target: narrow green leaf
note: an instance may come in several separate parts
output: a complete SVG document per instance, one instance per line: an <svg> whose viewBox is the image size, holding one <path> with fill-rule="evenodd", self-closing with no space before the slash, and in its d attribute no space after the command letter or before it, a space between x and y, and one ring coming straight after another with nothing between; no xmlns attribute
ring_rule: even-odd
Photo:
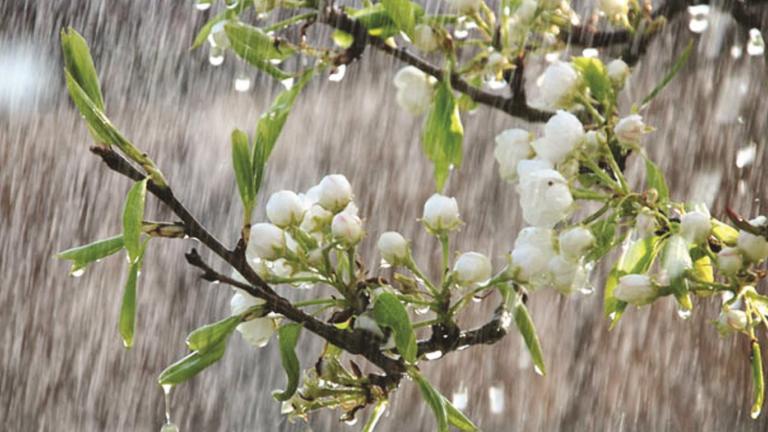
<svg viewBox="0 0 768 432"><path fill-rule="evenodd" d="M413 31L415 26L415 10L410 0L382 0L382 4L386 11L397 27L408 35L413 35Z"/></svg>
<svg viewBox="0 0 768 432"><path fill-rule="evenodd" d="M669 190L664 175L657 165L647 157L645 157L646 167L646 188L654 188L657 190L659 198L659 202L664 203L669 200Z"/></svg>
<svg viewBox="0 0 768 432"><path fill-rule="evenodd" d="M300 369L300 364L295 352L295 349L302 326L297 323L291 323L281 326L278 330L279 345L282 365L286 373L288 381L286 390L273 392L273 397L280 401L285 401L291 398L298 388Z"/></svg>
<svg viewBox="0 0 768 432"><path fill-rule="evenodd" d="M435 179L437 190L442 190L452 167L459 168L462 161L463 128L459 112L459 108L449 82L442 80L437 86L429 113L426 120L422 140L424 152L428 159L434 163Z"/></svg>
<svg viewBox="0 0 768 432"><path fill-rule="evenodd" d="M212 28L218 23L226 19L227 17L227 11L222 11L205 23L196 36L190 49L196 49L203 45L206 41L211 32Z"/></svg>
<svg viewBox="0 0 768 432"><path fill-rule="evenodd" d="M88 96L84 89L79 85L69 71L65 69L65 79L68 90L73 101L81 114L85 119L94 140L100 143L119 146L126 140L119 132L102 111Z"/></svg>
<svg viewBox="0 0 768 432"><path fill-rule="evenodd" d="M123 343L126 348L132 348L135 330L136 307L137 299L137 282L142 260L140 258L130 264L128 276L127 280L125 284L123 296L120 311L118 327Z"/></svg>
<svg viewBox="0 0 768 432"><path fill-rule="evenodd" d="M662 91L685 64L687 61L693 49L693 41L692 39L677 59L668 73L664 77L660 83L643 99L640 105L642 108L646 105Z"/></svg>
<svg viewBox="0 0 768 432"><path fill-rule="evenodd" d="M239 129L235 129L232 133L231 137L232 145L232 153L233 167L236 181L242 202L244 207L249 211L252 207L254 202L255 196L253 192L253 169L251 165L251 157L247 134Z"/></svg>
<svg viewBox="0 0 768 432"><path fill-rule="evenodd" d="M226 338L221 340L217 345L211 347L204 352L193 352L166 368L159 376L158 381L160 385L177 385L189 379L209 366L222 358L226 348Z"/></svg>
<svg viewBox="0 0 768 432"><path fill-rule="evenodd" d="M586 256L584 261L589 262L596 261L600 259L604 256L615 246L616 242L615 238L617 222L617 213L613 213L608 216L593 223L590 228L596 240L594 246Z"/></svg>
<svg viewBox="0 0 768 432"><path fill-rule="evenodd" d="M618 284L619 272L615 265L609 274L605 284L603 306L605 315L610 320L609 330L612 330L617 325L627 306L626 302L616 299L613 294L615 289Z"/></svg>
<svg viewBox="0 0 768 432"><path fill-rule="evenodd" d="M273 60L283 60L294 54L294 50L284 44L277 44L273 38L269 36L260 29L240 22L230 22L225 25L225 30L230 41L230 47L236 54L249 63L276 78L280 80L289 79L291 75L274 66L270 61Z"/></svg>
<svg viewBox="0 0 768 432"><path fill-rule="evenodd" d="M475 432L480 430L468 417L451 403L447 398L443 397L449 424L464 432Z"/></svg>
<svg viewBox="0 0 768 432"><path fill-rule="evenodd" d="M413 379L418 383L422 396L430 406L434 413L436 418L438 429L437 427L438 432L448 432L448 414L445 402L445 398L438 392L431 385L421 374L414 370L413 369L410 373Z"/></svg>
<svg viewBox="0 0 768 432"><path fill-rule="evenodd" d="M573 65L581 74L587 86L590 90L591 95L599 102L603 103L613 98L613 88L605 66L600 59L596 58L582 57L577 57L572 59Z"/></svg>
<svg viewBox="0 0 768 432"><path fill-rule="evenodd" d="M76 31L70 27L61 31L61 41L64 60L66 70L98 109L103 110L104 104L98 77L86 40Z"/></svg>
<svg viewBox="0 0 768 432"><path fill-rule="evenodd" d="M123 235L116 236L101 240L85 245L72 248L61 252L56 255L56 259L69 260L73 262L69 273L73 273L86 267L91 263L97 261L113 254L119 251L123 248Z"/></svg>
<svg viewBox="0 0 768 432"><path fill-rule="evenodd" d="M415 334L409 317L406 309L397 297L390 293L383 293L376 298L373 309L373 316L375 320L379 325L390 328L394 333L395 343L401 356L409 363L413 363L416 361L417 347Z"/></svg>
<svg viewBox="0 0 768 432"><path fill-rule="evenodd" d="M242 315L235 315L213 323L205 325L195 330L189 334L186 340L187 345L191 351L196 351L203 353L217 346L223 340L227 339L242 321Z"/></svg>
<svg viewBox="0 0 768 432"><path fill-rule="evenodd" d="M357 21L361 23L369 32L369 34L385 39L398 33L398 27L384 8L383 4L377 3L370 6L356 11L347 9L348 14Z"/></svg>
<svg viewBox="0 0 768 432"><path fill-rule="evenodd" d="M387 400L380 400L376 405L373 412L366 422L361 432L373 432L384 413L386 409L387 404Z"/></svg>
<svg viewBox="0 0 768 432"><path fill-rule="evenodd" d="M514 320L521 335L532 358L534 364L540 374L545 375L546 369L540 342L532 319L525 305L517 298L513 307Z"/></svg>
<svg viewBox="0 0 768 432"><path fill-rule="evenodd" d="M752 343L752 354L751 359L752 365L753 387L754 401L751 410L751 416L754 420L760 415L764 401L765 386L761 351L759 343L755 340Z"/></svg>
<svg viewBox="0 0 768 432"><path fill-rule="evenodd" d="M140 255L141 243L142 223L144 215L146 193L147 179L136 182L127 193L123 214L123 230L124 246L128 253L131 262L135 262Z"/></svg>

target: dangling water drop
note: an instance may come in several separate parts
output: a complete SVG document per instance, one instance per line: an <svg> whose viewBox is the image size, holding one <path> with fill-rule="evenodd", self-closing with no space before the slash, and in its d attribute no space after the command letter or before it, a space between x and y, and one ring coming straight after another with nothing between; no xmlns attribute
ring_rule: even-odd
<svg viewBox="0 0 768 432"><path fill-rule="evenodd" d="M534 365L534 372L538 375L542 376L544 375L543 371L538 367L540 366Z"/></svg>
<svg viewBox="0 0 768 432"><path fill-rule="evenodd" d="M70 274L72 277L77 278L81 277L85 272L85 268L79 268L79 269L72 271Z"/></svg>
<svg viewBox="0 0 768 432"><path fill-rule="evenodd" d="M427 304L426 306L418 307L414 309L414 312L418 315L423 315L427 314L430 310L430 308Z"/></svg>
<svg viewBox="0 0 768 432"><path fill-rule="evenodd" d="M765 43L762 37L761 33L759 29L754 28L749 30L749 39L746 50L749 56L756 56L763 55L765 50Z"/></svg>
<svg viewBox="0 0 768 432"><path fill-rule="evenodd" d="M210 9L211 5L211 0L197 0L196 4L195 5L195 9L199 11L204 11Z"/></svg>
<svg viewBox="0 0 768 432"><path fill-rule="evenodd" d="M677 313L678 317L684 320L685 320L689 319L692 313L691 310L681 308L677 308Z"/></svg>
<svg viewBox="0 0 768 432"><path fill-rule="evenodd" d="M224 60L224 52L223 48L216 46L211 46L209 52L209 63L213 66L218 66L222 64Z"/></svg>
<svg viewBox="0 0 768 432"><path fill-rule="evenodd" d="M162 387L164 393L165 415L165 424L161 427L161 432L179 432L178 426L171 422L170 409L170 394L173 386L169 384L163 384Z"/></svg>
<svg viewBox="0 0 768 432"><path fill-rule="evenodd" d="M457 409L462 410L466 408L468 404L468 390L464 383L460 383L458 388L453 392L452 397L452 403Z"/></svg>
<svg viewBox="0 0 768 432"><path fill-rule="evenodd" d="M503 80L497 79L496 75L492 75L487 77L484 81L486 87L491 90L499 90L504 88L507 86L507 82Z"/></svg>
<svg viewBox="0 0 768 432"><path fill-rule="evenodd" d="M754 406L751 411L750 413L750 417L753 419L757 419L760 416L761 412L761 407L759 406Z"/></svg>
<svg viewBox="0 0 768 432"><path fill-rule="evenodd" d="M355 416L344 421L345 424L349 426L353 426L357 423L357 419Z"/></svg>
<svg viewBox="0 0 768 432"><path fill-rule="evenodd" d="M380 268L383 269L387 269L391 267L391 264L387 261L385 259L381 259L380 264Z"/></svg>
<svg viewBox="0 0 768 432"><path fill-rule="evenodd" d="M341 65L337 66L333 72L329 75L328 80L334 82L339 82L344 78L346 70L346 65Z"/></svg>
<svg viewBox="0 0 768 432"><path fill-rule="evenodd" d="M237 92L245 92L249 90L251 85L251 81L249 77L243 74L236 76L234 83L234 87Z"/></svg>
<svg viewBox="0 0 768 432"><path fill-rule="evenodd" d="M286 90L290 90L293 87L295 79L292 77L280 81L280 82Z"/></svg>
<svg viewBox="0 0 768 432"><path fill-rule="evenodd" d="M177 425L173 423L167 423L162 426L162 427L160 432L179 432L179 429Z"/></svg>
<svg viewBox="0 0 768 432"><path fill-rule="evenodd" d="M457 20L457 24L454 30L453 34L455 39L460 40L467 38L470 32L468 31L465 17L461 17Z"/></svg>
<svg viewBox="0 0 768 432"><path fill-rule="evenodd" d="M425 354L425 358L429 360L434 360L438 359L443 356L443 352L440 350L435 350L437 351L430 352Z"/></svg>
<svg viewBox="0 0 768 432"><path fill-rule="evenodd" d="M239 0L225 0L225 4L227 9L232 9L236 8L239 4Z"/></svg>

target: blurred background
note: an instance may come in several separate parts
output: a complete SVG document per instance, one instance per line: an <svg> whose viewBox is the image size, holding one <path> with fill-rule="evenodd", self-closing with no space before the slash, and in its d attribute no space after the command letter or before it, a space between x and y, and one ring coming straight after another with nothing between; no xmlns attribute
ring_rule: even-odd
<svg viewBox="0 0 768 432"><path fill-rule="evenodd" d="M252 132L258 117L282 88L228 54L218 68L209 63L207 47L189 51L196 30L217 10L196 11L192 1L0 0L0 317L0 423L6 431L59 430L159 430L164 420L163 395L155 380L160 370L186 353L184 338L189 331L229 314L230 289L202 282L182 257L196 243L191 240L153 241L140 282L137 334L134 349L125 352L116 330L126 265L116 256L89 268L81 278L68 277L68 264L53 259L54 252L119 233L123 197L130 182L103 167L87 150L91 139L65 92L57 37L61 28L71 25L88 39L101 77L108 113L124 134L154 158L183 202L228 246L237 241L241 210L230 166L229 133L236 127ZM720 338L709 321L717 318L719 300L699 301L690 320L679 319L671 299L626 314L617 329L609 333L599 288L595 294L562 297L550 291L536 292L528 301L544 347L549 375L537 376L516 331L492 347L476 347L423 366L427 375L446 396L467 400L466 412L486 431L567 430L718 430L763 431L768 429L768 415L753 421L748 417L752 391L746 338ZM749 29L716 8L679 15L652 44L620 97L625 112L652 89L691 39L696 47L690 61L647 111L646 121L657 128L643 143L667 174L675 198L708 202L714 216L723 217L727 205L750 217L764 211L767 197L768 74L765 55L750 44ZM376 269L375 239L385 230L397 229L413 240L418 258L436 270L438 248L417 223L424 200L433 192L432 171L419 146L422 119L408 116L397 107L391 77L402 64L370 48L338 83L319 76L299 98L273 155L260 201L280 189L304 191L329 173L343 173L350 179L369 234L363 245L369 268ZM338 422L338 413L315 414L308 424L287 422L269 393L285 384L276 343L254 351L236 335L220 362L173 392L171 414L182 431L352 431L361 428ZM499 266L522 224L513 186L499 180L492 154L494 136L507 127L539 128L485 107L465 116L465 163L451 178L446 191L458 199L466 226L457 236L458 249L487 252ZM383 431L433 430L433 418L412 382L404 381L379 427ZM303 366L313 365L321 345L318 339L305 332L301 342ZM148 208L150 219L171 220L169 212L150 198ZM496 306L489 301L474 305L473 316L481 320ZM542 68L533 61L528 74L529 93L535 96L535 77ZM628 173L639 186L643 172L632 162ZM763 30L767 20L764 2L756 8ZM600 268L592 276L598 289L604 279ZM581 1L576 10L589 12L595 5ZM311 38L328 37L315 25ZM581 55L576 47L562 54Z"/></svg>

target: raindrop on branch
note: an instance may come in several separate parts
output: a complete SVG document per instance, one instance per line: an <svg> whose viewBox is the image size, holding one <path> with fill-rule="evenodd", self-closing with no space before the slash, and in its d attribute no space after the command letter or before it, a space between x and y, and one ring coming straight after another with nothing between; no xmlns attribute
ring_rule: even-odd
<svg viewBox="0 0 768 432"><path fill-rule="evenodd" d="M329 74L328 80L334 82L339 82L344 78L346 70L346 65L341 65L337 66L330 75Z"/></svg>
<svg viewBox="0 0 768 432"><path fill-rule="evenodd" d="M443 352L440 350L435 350L437 351L430 352L425 354L425 358L429 360L434 360L438 359L443 356Z"/></svg>

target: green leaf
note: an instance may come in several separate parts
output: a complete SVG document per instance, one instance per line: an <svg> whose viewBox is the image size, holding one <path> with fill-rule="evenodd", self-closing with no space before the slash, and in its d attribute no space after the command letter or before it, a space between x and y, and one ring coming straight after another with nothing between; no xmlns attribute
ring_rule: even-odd
<svg viewBox="0 0 768 432"><path fill-rule="evenodd" d="M408 35L413 35L413 31L415 26L415 10L410 0L382 0L382 4L386 11L397 27Z"/></svg>
<svg viewBox="0 0 768 432"><path fill-rule="evenodd" d="M141 241L142 225L144 214L147 180L146 178L137 182L132 186L127 195L123 213L123 230L124 246L128 253L131 262L135 262L138 258L141 252Z"/></svg>
<svg viewBox="0 0 768 432"><path fill-rule="evenodd" d="M751 410L751 416L754 420L760 415L764 401L765 386L761 351L759 343L756 341L752 341L752 352L751 361L752 365L753 387L754 401Z"/></svg>
<svg viewBox="0 0 768 432"><path fill-rule="evenodd" d="M196 351L203 353L219 345L219 343L227 339L242 321L242 315L235 315L214 323L203 326L195 330L189 334L186 340L187 345L191 351Z"/></svg>
<svg viewBox="0 0 768 432"><path fill-rule="evenodd" d="M373 309L373 317L378 324L389 328L394 332L395 343L400 354L407 362L412 363L416 362L417 350L416 337L409 317L406 309L397 297L390 293L385 292L378 296L375 301Z"/></svg>
<svg viewBox="0 0 768 432"><path fill-rule="evenodd" d="M222 11L214 17L205 23L194 39L191 49L196 49L203 45L206 41L211 32L212 28L218 23L226 19L227 19L227 11Z"/></svg>
<svg viewBox="0 0 768 432"><path fill-rule="evenodd" d="M588 262L597 261L607 254L616 244L615 236L617 223L617 213L612 213L612 214L593 223L590 228L595 238L595 245L585 257L585 261Z"/></svg>
<svg viewBox="0 0 768 432"><path fill-rule="evenodd" d="M435 415L439 432L448 432L448 415L444 397L432 387L432 386L421 374L414 370L411 370L410 374L414 380L418 383L422 396L428 404L429 404Z"/></svg>
<svg viewBox="0 0 768 432"><path fill-rule="evenodd" d="M177 385L189 379L209 366L222 358L226 348L226 338L216 345L211 347L204 352L195 351L166 368L159 376L158 381L160 385Z"/></svg>
<svg viewBox="0 0 768 432"><path fill-rule="evenodd" d="M619 300L614 297L613 293L618 283L619 273L615 265L614 267L610 272L605 284L604 293L604 304L603 306L605 315L610 321L609 330L612 330L617 325L627 306L626 302Z"/></svg>
<svg viewBox="0 0 768 432"><path fill-rule="evenodd" d="M284 44L277 44L273 38L269 36L260 29L240 22L230 22L225 25L225 30L230 41L230 47L236 54L249 63L276 78L280 80L288 79L292 76L271 64L270 60L283 60L294 54L294 50Z"/></svg>
<svg viewBox="0 0 768 432"><path fill-rule="evenodd" d="M666 203L669 199L669 190L664 175L657 165L647 157L645 157L646 173L646 188L655 188L658 193L660 203Z"/></svg>
<svg viewBox="0 0 768 432"><path fill-rule="evenodd" d="M397 26L385 9L382 3L377 3L373 5L359 10L346 9L347 13L353 18L364 26L368 30L371 35L384 39L397 34L399 30Z"/></svg>
<svg viewBox="0 0 768 432"><path fill-rule="evenodd" d="M540 342L532 319L524 303L517 298L513 307L513 314L516 325L521 335L532 358L534 364L540 374L545 375L546 369Z"/></svg>
<svg viewBox="0 0 768 432"><path fill-rule="evenodd" d="M251 157L247 134L239 129L235 129L232 133L231 137L232 145L232 155L235 178L243 205L248 213L252 207L255 200L255 194L253 190L253 177L254 173L251 164Z"/></svg>
<svg viewBox="0 0 768 432"><path fill-rule="evenodd" d="M480 430L477 426L447 399L448 398L443 397L449 424L464 432L475 432Z"/></svg>
<svg viewBox="0 0 768 432"><path fill-rule="evenodd" d="M123 248L123 235L116 236L101 240L85 245L72 248L61 252L56 255L56 259L69 260L73 262L69 273L73 273L86 267L91 263L97 261L113 254L119 251Z"/></svg>
<svg viewBox="0 0 768 432"><path fill-rule="evenodd" d="M104 110L104 104L98 77L90 51L86 41L79 33L70 27L61 31L61 41L65 66L65 69L92 102L97 109Z"/></svg>
<svg viewBox="0 0 768 432"><path fill-rule="evenodd" d="M130 264L128 276L127 280L125 284L123 296L120 311L118 327L123 343L126 348L132 348L135 330L135 324L137 296L137 282L142 263L141 257Z"/></svg>
<svg viewBox="0 0 768 432"><path fill-rule="evenodd" d="M270 155L289 115L297 97L301 91L312 78L315 71L314 69L307 69L300 77L298 81L289 89L284 91L277 96L269 110L261 115L258 122L256 130L254 153L252 159L252 164L255 171L259 169L258 164L257 151L263 152L262 160L266 161Z"/></svg>
<svg viewBox="0 0 768 432"><path fill-rule="evenodd" d="M579 71L592 95L598 101L603 103L613 98L613 88L605 67L601 60L597 58L581 57L577 57L572 59L573 66Z"/></svg>
<svg viewBox="0 0 768 432"><path fill-rule="evenodd" d="M300 364L295 352L295 349L302 326L297 323L292 323L281 326L278 330L278 335L281 358L282 365L286 373L288 381L286 390L273 392L273 397L280 401L285 401L291 398L298 388L300 368Z"/></svg>
<svg viewBox="0 0 768 432"><path fill-rule="evenodd" d="M69 71L65 69L65 79L68 90L72 99L79 111L86 121L93 138L99 143L118 146L127 141L119 132L102 111L88 96L84 89L79 85Z"/></svg>
<svg viewBox="0 0 768 432"><path fill-rule="evenodd" d="M426 121L422 140L424 152L428 159L434 163L436 189L441 191L450 172L451 166L459 168L462 161L462 154L463 128L459 112L459 108L449 82L443 81L438 83Z"/></svg>
<svg viewBox="0 0 768 432"><path fill-rule="evenodd" d="M693 49L693 41L692 39L677 59L668 73L664 77L660 83L643 99L640 105L641 109L660 93L685 64L687 61Z"/></svg>

